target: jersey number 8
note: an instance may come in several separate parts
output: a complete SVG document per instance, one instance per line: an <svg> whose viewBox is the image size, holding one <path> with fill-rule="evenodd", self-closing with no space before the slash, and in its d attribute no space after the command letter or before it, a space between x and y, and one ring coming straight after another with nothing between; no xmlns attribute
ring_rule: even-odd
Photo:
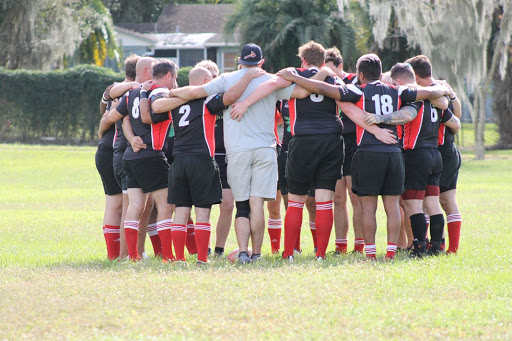
<svg viewBox="0 0 512 341"><path fill-rule="evenodd" d="M392 99L390 95L383 95L381 96L377 94L372 97L373 102L374 100L375 114L378 115L382 115L391 114L393 111L393 106Z"/></svg>
<svg viewBox="0 0 512 341"><path fill-rule="evenodd" d="M139 107L140 101L139 97L136 97L133 102L132 109L132 115L134 119L137 119L139 117L140 111Z"/></svg>

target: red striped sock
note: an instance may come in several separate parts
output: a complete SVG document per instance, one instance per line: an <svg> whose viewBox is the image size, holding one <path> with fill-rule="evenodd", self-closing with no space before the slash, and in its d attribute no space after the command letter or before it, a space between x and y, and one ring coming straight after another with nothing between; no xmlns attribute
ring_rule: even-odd
<svg viewBox="0 0 512 341"><path fill-rule="evenodd" d="M354 251L356 252L363 253L365 245L364 238L355 238L354 243Z"/></svg>
<svg viewBox="0 0 512 341"><path fill-rule="evenodd" d="M364 250L367 258L376 259L376 246L375 244L371 244L371 245L366 244L365 246L364 244Z"/></svg>
<svg viewBox="0 0 512 341"><path fill-rule="evenodd" d="M312 236L314 248L316 248L318 247L317 240L317 233L316 226L315 222L310 221L309 223L310 229Z"/></svg>
<svg viewBox="0 0 512 341"><path fill-rule="evenodd" d="M457 253L459 245L460 234L461 226L462 222L460 214L452 214L447 216L447 224L449 241L449 245L447 253Z"/></svg>
<svg viewBox="0 0 512 341"><path fill-rule="evenodd" d="M120 226L105 225L104 232L107 244L107 248L110 260L113 260L119 257L120 251Z"/></svg>
<svg viewBox="0 0 512 341"><path fill-rule="evenodd" d="M124 224L125 234L128 252L128 255L130 259L135 261L140 259L138 252L137 244L139 227L139 221L127 221L125 220Z"/></svg>
<svg viewBox="0 0 512 341"><path fill-rule="evenodd" d="M316 256L325 258L333 223L333 201L328 201L324 202L316 202L316 215L315 224L317 231L317 251Z"/></svg>
<svg viewBox="0 0 512 341"><path fill-rule="evenodd" d="M172 244L174 245L174 249L176 256L176 260L181 261L186 261L184 253L187 236L187 228L185 225L173 224L171 229L172 233Z"/></svg>
<svg viewBox="0 0 512 341"><path fill-rule="evenodd" d="M347 252L348 244L348 240L346 239L335 239L336 251L341 252L339 253L346 254Z"/></svg>
<svg viewBox="0 0 512 341"><path fill-rule="evenodd" d="M397 249L397 245L393 243L389 243L388 241L387 248L387 252L385 258L388 259L394 259L396 254Z"/></svg>
<svg viewBox="0 0 512 341"><path fill-rule="evenodd" d="M200 223L198 222L195 227L195 243L197 247L198 261L207 262L208 251L209 241L211 233L211 225L208 223Z"/></svg>
<svg viewBox="0 0 512 341"><path fill-rule="evenodd" d="M172 226L172 219L166 219L161 221L157 222L157 231L159 239L161 243L161 256L164 261L170 260L174 260L174 256L172 248L172 234L171 230Z"/></svg>
<svg viewBox="0 0 512 341"><path fill-rule="evenodd" d="M186 245L188 252L190 255L197 254L197 249L195 237L195 228L193 220L189 220L187 223L187 234Z"/></svg>
<svg viewBox="0 0 512 341"><path fill-rule="evenodd" d="M268 218L268 232L270 239L272 254L276 254L279 253L281 236L282 223L282 219L274 219Z"/></svg>
<svg viewBox="0 0 512 341"><path fill-rule="evenodd" d="M284 232L284 248L283 257L293 256L294 247L296 245L302 222L302 215L303 211L304 203L300 203L289 200L287 209L285 217Z"/></svg>
<svg viewBox="0 0 512 341"><path fill-rule="evenodd" d="M158 235L157 224L153 223L155 224L148 224L147 232L152 244L155 256L161 256L162 254L162 247L161 243L160 238Z"/></svg>

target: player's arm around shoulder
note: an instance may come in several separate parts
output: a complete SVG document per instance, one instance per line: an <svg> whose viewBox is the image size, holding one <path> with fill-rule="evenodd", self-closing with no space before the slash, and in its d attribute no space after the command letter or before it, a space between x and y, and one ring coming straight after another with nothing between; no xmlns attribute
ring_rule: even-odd
<svg viewBox="0 0 512 341"><path fill-rule="evenodd" d="M179 97L174 97L174 92L178 89L172 89L168 92L167 89L160 88L156 91L152 92L150 100L151 108L155 114L166 114L171 111L185 103L189 101L189 100Z"/></svg>
<svg viewBox="0 0 512 341"><path fill-rule="evenodd" d="M458 133L459 132L461 128L461 124L459 118L453 114L453 112L449 109L447 109L443 111L440 123L444 125L450 129L454 135Z"/></svg>
<svg viewBox="0 0 512 341"><path fill-rule="evenodd" d="M242 95L251 81L253 79L261 76L267 73L263 69L259 68L250 68L238 82L227 91L223 95L224 106L228 106L236 102Z"/></svg>
<svg viewBox="0 0 512 341"><path fill-rule="evenodd" d="M113 86L110 91L110 97L113 98L117 98L122 96L128 91L133 88L137 87L140 85L139 83L134 81L135 82L124 82L118 83Z"/></svg>

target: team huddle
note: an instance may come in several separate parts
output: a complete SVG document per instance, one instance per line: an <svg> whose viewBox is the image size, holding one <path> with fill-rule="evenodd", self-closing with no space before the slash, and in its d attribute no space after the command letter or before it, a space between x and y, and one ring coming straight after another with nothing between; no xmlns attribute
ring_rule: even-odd
<svg viewBox="0 0 512 341"><path fill-rule="evenodd" d="M368 260L376 260L376 212L380 195L387 218L387 239L386 260L393 260L399 249L413 257L458 252L461 218L456 199L456 187L461 158L453 137L460 130L461 104L447 82L433 79L431 62L423 54L394 65L389 72L383 73L380 58L372 53L358 58L356 74L344 72L342 54L334 47L326 50L321 44L311 41L298 48L302 68L285 68L273 76L262 70L263 52L257 44L244 45L238 60L239 70L220 75L216 63L206 60L199 63L189 72L189 86L177 88L177 65L172 61L132 55L125 60L125 81L107 87L100 104L101 118L96 164L103 183L106 199L103 229L109 259L129 259L135 261L147 256L144 248L146 232L150 237L155 255L165 262L185 262L185 247L189 254L197 254L197 265L207 264L210 255L211 207L220 204L213 257L223 257L235 207L235 231L238 244L237 261L244 264L260 260L265 231L265 200L268 208L268 231L272 252L291 262L301 253L301 234L304 205L307 209L316 260L325 260L333 225L335 229L335 255L348 254L349 200L353 210L354 253L365 253ZM281 200L286 210L284 225L284 248L281 254ZM446 215L449 247L445 250L445 221L443 211Z"/></svg>

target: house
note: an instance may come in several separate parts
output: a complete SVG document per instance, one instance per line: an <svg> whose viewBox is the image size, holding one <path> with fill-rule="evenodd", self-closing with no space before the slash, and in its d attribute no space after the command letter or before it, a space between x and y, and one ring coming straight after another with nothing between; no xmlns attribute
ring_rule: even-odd
<svg viewBox="0 0 512 341"><path fill-rule="evenodd" d="M236 61L240 48L240 43L236 37L224 37L224 25L230 15L235 9L234 5L228 4L207 5L189 4L166 5L157 22L153 23L131 24L119 24L115 26L118 41L123 50L125 56L132 53L170 59L177 63L178 67L191 66L204 59L209 59L217 63L221 72L234 70L237 65Z"/></svg>

